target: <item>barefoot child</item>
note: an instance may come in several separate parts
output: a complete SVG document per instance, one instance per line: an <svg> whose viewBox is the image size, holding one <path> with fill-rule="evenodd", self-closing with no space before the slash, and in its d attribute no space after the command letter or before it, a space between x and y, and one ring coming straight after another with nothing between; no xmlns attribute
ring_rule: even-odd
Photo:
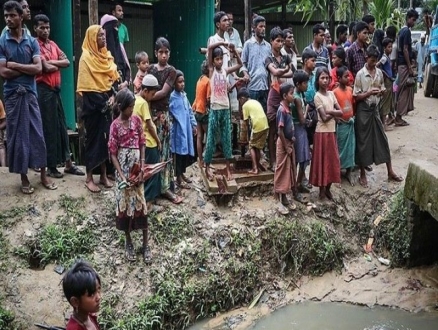
<svg viewBox="0 0 438 330"><path fill-rule="evenodd" d="M249 128L249 120L251 120L251 124L252 130L249 145L252 162L252 169L247 173L254 174L258 174L259 170L263 170L261 163L260 165L261 151L265 145L269 130L268 120L261 104L256 100L249 99L249 91L243 87L237 92L237 98L239 103L242 108L243 116L243 120L247 122Z"/></svg>
<svg viewBox="0 0 438 330"><path fill-rule="evenodd" d="M384 127L377 109L382 95L385 90L383 74L380 69L376 68L376 65L379 54L378 50L374 45L370 45L367 49L366 54L366 64L358 73L356 77L353 92L357 104L356 111L356 163L360 168L360 174L359 183L364 187L368 186L365 167L374 164L378 165L386 162L389 181L401 182L404 179L393 171L392 166L389 146Z"/></svg>
<svg viewBox="0 0 438 330"><path fill-rule="evenodd" d="M141 91L141 87L144 76L145 76L149 66L149 61L148 54L144 51L138 51L135 55L135 60L138 70L135 78L133 82L134 88L134 93L138 95Z"/></svg>
<svg viewBox="0 0 438 330"><path fill-rule="evenodd" d="M334 89L333 92L343 113L342 117L337 121L337 139L341 169L346 169L346 173L345 176L349 183L353 186L354 182L351 176L351 172L355 165L355 150L356 144L355 140L354 119L354 114L353 110L354 106L353 90L350 86L350 81L349 72L346 66L337 68L337 81L339 82L339 86Z"/></svg>
<svg viewBox="0 0 438 330"><path fill-rule="evenodd" d="M226 180L232 180L232 176L230 166L230 159L232 158L231 137L230 105L228 96L227 75L238 70L242 67L242 62L239 55L236 51L233 44L226 42L218 42L208 45L208 54L209 72L211 91L211 110L209 114L207 141L204 158L206 167L205 172L206 177L210 182L214 179L211 171L210 166L215 148L215 134L218 129L221 134L221 140L223 152L226 159L226 169L227 175ZM237 64L231 67L223 67L223 51L220 46L228 47L231 54L235 54Z"/></svg>
<svg viewBox="0 0 438 330"><path fill-rule="evenodd" d="M204 138L207 133L208 125L208 112L210 101L211 90L210 88L209 71L208 64L207 60L204 60L201 66L201 70L202 74L198 80L196 86L196 93L195 100L192 106L193 110L195 113L195 118L197 122L197 153L199 162L199 166L201 170L204 165L203 158L203 151Z"/></svg>
<svg viewBox="0 0 438 330"><path fill-rule="evenodd" d="M185 81L183 73L177 69L174 90L171 94L169 104L170 113L173 119L170 135L170 146L171 150L174 155L175 167L175 174L177 178L177 184L180 188L189 189L191 188L188 184L192 182L185 174L187 167L191 165L191 159L195 156L194 148L193 135L196 135L197 125L191 106L184 91L185 85Z"/></svg>
<svg viewBox="0 0 438 330"><path fill-rule="evenodd" d="M296 200L302 203L306 203L306 200L302 193L309 193L310 189L302 184L304 180L306 168L309 164L311 159L310 148L306 129L308 121L307 118L307 110L305 98L305 92L307 91L309 79L309 75L303 70L299 70L294 73L293 82L295 86L294 101L294 107L291 108L293 118L295 142L294 146L295 152L295 163L299 165L299 168L296 182L297 182L295 197Z"/></svg>
<svg viewBox="0 0 438 330"><path fill-rule="evenodd" d="M150 106L150 102L159 88L158 80L152 74L146 74L142 80L140 93L136 95L134 109L133 113L142 119L142 126L146 141L145 156L145 164L156 164L160 162L160 157L161 141L159 140L155 125L151 115ZM162 210L158 205L154 205L155 200L160 196L161 190L161 182L160 173L156 173L144 182L144 194L149 212L153 211L156 212Z"/></svg>
<svg viewBox="0 0 438 330"><path fill-rule="evenodd" d="M328 91L330 79L330 74L327 68L323 67L319 67L316 72L315 79L315 88L317 92L315 96L315 106L318 112L318 121L315 132L314 139L314 143L310 173L310 183L315 186L319 187L319 199L323 201L326 197L331 200L334 199L330 190L332 183L340 183L340 163L335 131L336 125L335 117L341 117L343 113L332 91Z"/></svg>
<svg viewBox="0 0 438 330"><path fill-rule="evenodd" d="M120 111L120 115L115 119L111 125L108 146L112 162L116 170L116 185L115 194L117 207L116 212L116 225L117 229L124 231L126 236L125 257L130 261L136 261L135 249L132 242L131 231L137 229L143 230L143 258L146 263L151 262L151 255L149 247L147 243L148 239L148 231L147 208L144 196L143 173L144 160L145 156L144 152L145 139L143 131L141 119L136 115L132 115L135 102L135 98L133 93L127 89L123 89L117 93L115 100L115 106Z"/></svg>
<svg viewBox="0 0 438 330"><path fill-rule="evenodd" d="M63 291L67 300L73 308L73 314L71 315L66 327L66 330L99 330L100 328L95 314L99 311L101 296L101 279L94 269L87 263L82 261L79 261L72 266L64 276L62 281Z"/></svg>
<svg viewBox="0 0 438 330"><path fill-rule="evenodd" d="M278 196L280 203L279 211L283 214L288 214L289 212L286 206L291 206L292 210L297 207L295 205L290 203L286 195L292 191L292 189L295 185L295 177L296 173L295 168L295 157L294 144L295 140L294 135L294 128L292 115L289 104L294 103L294 89L293 84L285 82L281 85L280 92L282 99L276 116L278 131L278 138L276 144L276 156L277 162L274 177L274 191Z"/></svg>

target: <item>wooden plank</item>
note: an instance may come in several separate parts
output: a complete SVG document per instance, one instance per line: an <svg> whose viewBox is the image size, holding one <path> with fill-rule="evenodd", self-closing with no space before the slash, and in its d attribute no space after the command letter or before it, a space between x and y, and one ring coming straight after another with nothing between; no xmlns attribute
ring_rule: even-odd
<svg viewBox="0 0 438 330"><path fill-rule="evenodd" d="M219 192L219 188L217 183L216 180L212 181L209 181L206 176L204 170L201 170L201 173L203 180L205 186L209 195L216 194L220 193Z"/></svg>
<svg viewBox="0 0 438 330"><path fill-rule="evenodd" d="M225 184L226 184L227 190L230 193L237 193L238 189L238 187L237 183L235 179L228 181L224 180Z"/></svg>
<svg viewBox="0 0 438 330"><path fill-rule="evenodd" d="M270 171L266 171L264 172L260 172L260 173L256 175L247 173L234 173L233 176L235 180L238 184L240 184L248 182L261 182L266 181L273 180L274 176L274 173Z"/></svg>

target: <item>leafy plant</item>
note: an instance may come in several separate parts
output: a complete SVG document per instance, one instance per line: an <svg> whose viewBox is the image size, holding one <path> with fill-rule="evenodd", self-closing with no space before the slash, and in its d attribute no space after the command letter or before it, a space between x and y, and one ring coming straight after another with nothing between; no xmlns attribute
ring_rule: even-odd
<svg viewBox="0 0 438 330"><path fill-rule="evenodd" d="M14 315L11 311L4 309L1 305L0 307L0 330L10 330L11 328L11 324L14 320Z"/></svg>

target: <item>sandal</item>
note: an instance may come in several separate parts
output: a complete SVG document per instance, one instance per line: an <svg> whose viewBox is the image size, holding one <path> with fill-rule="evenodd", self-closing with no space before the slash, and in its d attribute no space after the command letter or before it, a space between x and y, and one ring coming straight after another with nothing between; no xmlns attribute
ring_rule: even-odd
<svg viewBox="0 0 438 330"><path fill-rule="evenodd" d="M64 175L55 168L52 169L49 169L48 173L46 174L50 177L55 178L62 178L63 176Z"/></svg>
<svg viewBox="0 0 438 330"><path fill-rule="evenodd" d="M53 182L49 184L46 184L42 182L41 183L44 187L45 188L49 190L54 190L58 189L58 186Z"/></svg>
<svg viewBox="0 0 438 330"><path fill-rule="evenodd" d="M402 127L411 125L407 122L403 120L402 122L397 122L396 120L395 125L397 127Z"/></svg>
<svg viewBox="0 0 438 330"><path fill-rule="evenodd" d="M304 197L300 192L298 193L294 196L294 198L295 200L303 204L307 205L308 203L308 199L305 195Z"/></svg>
<svg viewBox="0 0 438 330"><path fill-rule="evenodd" d="M132 243L128 244L126 244L125 249L125 256L128 261L136 261L136 257L134 247Z"/></svg>
<svg viewBox="0 0 438 330"><path fill-rule="evenodd" d="M34 193L34 188L30 185L26 186L21 186L21 191L24 195L25 194L29 195Z"/></svg>
<svg viewBox="0 0 438 330"><path fill-rule="evenodd" d="M70 168L66 168L64 169L64 173L66 173L80 176L84 176L86 174L80 169L76 165L72 165Z"/></svg>
<svg viewBox="0 0 438 330"><path fill-rule="evenodd" d="M289 213L289 209L285 206L283 204L279 203L278 208L278 212L282 215L288 215Z"/></svg>
<svg viewBox="0 0 438 330"><path fill-rule="evenodd" d="M183 200L183 198L173 193L169 190L167 190L162 196L170 201L174 204L180 204Z"/></svg>
<svg viewBox="0 0 438 330"><path fill-rule="evenodd" d="M151 264L152 262L152 257L151 252L149 246L147 246L142 249L144 262L147 264Z"/></svg>

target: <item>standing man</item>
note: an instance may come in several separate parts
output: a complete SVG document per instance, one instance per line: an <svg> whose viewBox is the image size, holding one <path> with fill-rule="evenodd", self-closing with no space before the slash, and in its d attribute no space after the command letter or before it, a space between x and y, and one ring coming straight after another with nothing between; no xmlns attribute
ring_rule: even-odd
<svg viewBox="0 0 438 330"><path fill-rule="evenodd" d="M30 21L31 19L31 15L30 6L29 6L27 1L25 0L17 0L17 1L21 6L23 10L23 20L26 21ZM23 22L23 27L30 36L31 34L26 25ZM2 31L1 35L3 35L8 28L6 25L5 27Z"/></svg>
<svg viewBox="0 0 438 330"><path fill-rule="evenodd" d="M269 88L268 83L268 72L265 67L265 59L271 55L271 44L264 40L266 25L266 19L262 16L254 16L252 27L255 34L250 39L245 42L242 53L242 59L243 65L242 69L244 76L244 80L248 83L247 88L251 99L256 100L260 102L265 112L267 111L267 97Z"/></svg>
<svg viewBox="0 0 438 330"><path fill-rule="evenodd" d="M415 47L417 55L417 68L418 78L419 88L422 88L423 78L424 63L426 56L428 52L428 46L429 45L425 44L426 36L422 35L419 42L416 43Z"/></svg>
<svg viewBox="0 0 438 330"><path fill-rule="evenodd" d="M325 38L325 31L326 31L325 27L320 24L316 24L313 28L313 42L303 50L309 49L313 51L317 54L316 63L316 68L319 67L324 66L331 70L329 50L324 46Z"/></svg>
<svg viewBox="0 0 438 330"><path fill-rule="evenodd" d="M334 51L337 47L344 47L348 37L348 28L346 25L340 24L336 29L336 39L332 46Z"/></svg>
<svg viewBox="0 0 438 330"><path fill-rule="evenodd" d="M63 174L56 169L57 164L65 163L65 168L63 172L78 175L86 175L77 166L73 165L70 155L69 141L67 131L67 127L62 102L60 97L61 77L60 69L68 67L70 63L65 53L60 50L56 43L49 39L50 33L50 22L48 16L41 14L34 16L34 30L36 34L41 53L42 73L36 77L39 107L41 112L41 116L47 152L47 161L48 175L55 178L62 178Z"/></svg>
<svg viewBox="0 0 438 330"><path fill-rule="evenodd" d="M367 23L360 21L355 26L356 39L351 46L347 49L347 64L349 71L353 74L354 78L358 72L363 68L366 62L366 54L367 42L369 38L369 26Z"/></svg>
<svg viewBox="0 0 438 330"><path fill-rule="evenodd" d="M398 79L397 108L395 122L395 126L406 126L410 124L401 118L414 109L414 85L409 83L410 78L414 75L412 64L414 57L412 49L412 41L410 29L414 26L419 16L418 12L411 8L406 15L406 24L399 32L397 52Z"/></svg>
<svg viewBox="0 0 438 330"><path fill-rule="evenodd" d="M29 181L27 174L29 168L41 168L41 182L44 187L51 190L58 188L46 175L46 149L43 132L40 110L38 106L35 76L42 73L42 66L38 42L23 30L23 8L17 1L8 1L3 6L5 20L8 29L0 38L0 75L4 80L4 89L7 129L9 172L21 174L21 191L25 194L32 194L34 190Z"/></svg>
<svg viewBox="0 0 438 330"><path fill-rule="evenodd" d="M369 14L362 16L362 21L368 24L369 37L367 41L367 45L369 45L372 43L373 39L373 35L375 31L375 22L376 20L374 16Z"/></svg>
<svg viewBox="0 0 438 330"><path fill-rule="evenodd" d="M229 21L229 25L227 30L224 34L224 36L225 40L229 42L234 44L235 46L236 51L240 54L242 53L242 43L239 32L233 26L233 15L230 11L227 15Z"/></svg>
<svg viewBox="0 0 438 330"><path fill-rule="evenodd" d="M289 28L283 30L284 40L284 44L281 50L281 55L288 55L291 57L292 63L295 69L296 71L298 63L297 58L298 54L297 49L295 42L294 37L292 30ZM292 78L288 78L287 82L292 82Z"/></svg>
<svg viewBox="0 0 438 330"><path fill-rule="evenodd" d="M128 41L129 43L129 37L128 28L122 22L124 17L123 6L119 4L115 4L117 5L112 5L110 8L110 15L114 16L117 18L118 22L118 32L119 40L124 46Z"/></svg>

